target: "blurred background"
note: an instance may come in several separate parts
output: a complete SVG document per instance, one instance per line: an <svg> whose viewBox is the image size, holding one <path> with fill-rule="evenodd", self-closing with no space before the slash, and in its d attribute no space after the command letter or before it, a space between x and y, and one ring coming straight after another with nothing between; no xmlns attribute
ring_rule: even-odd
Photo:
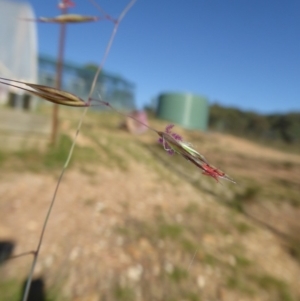
<svg viewBox="0 0 300 301"><path fill-rule="evenodd" d="M170 122L176 125L174 130L189 142L215 166L229 174L238 183L218 182L201 174L201 170L178 156L168 156L157 142L157 135L139 123L99 105L92 107L85 118L70 167L61 185L37 266L30 300L125 300L300 300L299 280L300 276L300 144L299 57L300 3L296 1L242 1L238 2L216 0L183 2L137 1L121 23L104 68L100 73L93 96L107 101L115 108L158 130L163 130ZM0 83L0 300L20 300L31 261L31 255L10 258L35 250L42 225L60 171L67 157L81 112L79 108L59 107L56 143L51 143L53 132L53 104L37 98L21 89ZM58 60L62 67L60 87L86 100L94 75L103 56L114 25L103 11L115 20L126 5L127 1L75 1L68 13L101 17L97 22L66 24L63 57L58 58L62 23L40 22L40 17L53 18L61 14L58 1L16 1L0 0L0 77L57 87Z"/></svg>

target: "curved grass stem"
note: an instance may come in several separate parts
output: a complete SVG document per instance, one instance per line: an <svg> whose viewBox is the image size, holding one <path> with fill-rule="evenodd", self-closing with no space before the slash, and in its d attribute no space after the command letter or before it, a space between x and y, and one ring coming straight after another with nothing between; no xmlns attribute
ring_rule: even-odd
<svg viewBox="0 0 300 301"><path fill-rule="evenodd" d="M45 232L47 227L50 216L56 199L57 193L66 170L72 157L76 142L78 136L85 116L88 110L88 105L84 110L79 121L72 145L69 152L68 156L63 167L56 185L54 193L47 212L39 239L37 248L35 252L33 253L34 255L33 261L31 266L22 300L23 301L27 301L32 281L33 275L38 258L43 241ZM106 48L104 55L96 73L93 80L88 98L88 102L92 101L91 100L91 95L93 94L96 84L98 78L101 71L110 51L112 45L120 23L126 14L136 1L137 0L131 0L123 10L114 24L114 27Z"/></svg>

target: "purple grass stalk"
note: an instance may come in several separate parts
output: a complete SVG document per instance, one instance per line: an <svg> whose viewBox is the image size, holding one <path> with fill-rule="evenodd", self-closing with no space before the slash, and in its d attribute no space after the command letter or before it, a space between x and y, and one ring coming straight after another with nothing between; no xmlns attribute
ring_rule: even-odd
<svg viewBox="0 0 300 301"><path fill-rule="evenodd" d="M37 261L40 251L44 236L47 226L56 198L59 187L62 180L65 172L68 166L73 153L77 138L79 133L85 116L87 112L89 106L86 106L79 121L72 145L56 185L54 193L47 212L39 239L37 249L33 252L34 256L33 260L28 277L22 301L27 301L30 288L32 282L33 274ZM112 45L120 23L124 17L137 0L131 0L123 10L114 24L114 27L103 57L101 62L95 75L92 83L88 99L88 105L91 101L91 95L93 94L97 80L101 71L110 51Z"/></svg>

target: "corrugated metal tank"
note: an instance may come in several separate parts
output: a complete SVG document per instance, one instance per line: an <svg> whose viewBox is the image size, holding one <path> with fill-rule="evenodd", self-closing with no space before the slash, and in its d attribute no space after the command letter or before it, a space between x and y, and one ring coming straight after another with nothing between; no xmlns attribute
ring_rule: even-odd
<svg viewBox="0 0 300 301"><path fill-rule="evenodd" d="M197 129L205 131L207 129L209 112L209 105L208 100L204 97L188 93L164 93L159 96L158 101L158 105L156 114L158 118L170 121L178 124L185 128L190 129Z"/></svg>

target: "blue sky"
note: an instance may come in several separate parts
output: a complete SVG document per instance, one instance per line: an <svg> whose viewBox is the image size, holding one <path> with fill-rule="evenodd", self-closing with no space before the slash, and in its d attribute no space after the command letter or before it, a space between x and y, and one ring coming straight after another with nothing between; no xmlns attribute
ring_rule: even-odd
<svg viewBox="0 0 300 301"><path fill-rule="evenodd" d="M106 70L123 76L136 84L136 99L139 106L146 104L163 92L189 92L205 96L212 102L217 102L225 106L233 106L245 110L251 110L264 113L300 111L300 0L177 0L138 0L122 22L105 66ZM94 23L68 25L65 56L67 60L80 64L100 62L113 25L106 21ZM58 36L58 25L38 23L39 52L56 56ZM58 15L57 0L30 0L37 16L53 16ZM109 14L116 17L128 2L124 0L96 0ZM88 0L74 0L77 5L68 12L92 15L100 14Z"/></svg>

